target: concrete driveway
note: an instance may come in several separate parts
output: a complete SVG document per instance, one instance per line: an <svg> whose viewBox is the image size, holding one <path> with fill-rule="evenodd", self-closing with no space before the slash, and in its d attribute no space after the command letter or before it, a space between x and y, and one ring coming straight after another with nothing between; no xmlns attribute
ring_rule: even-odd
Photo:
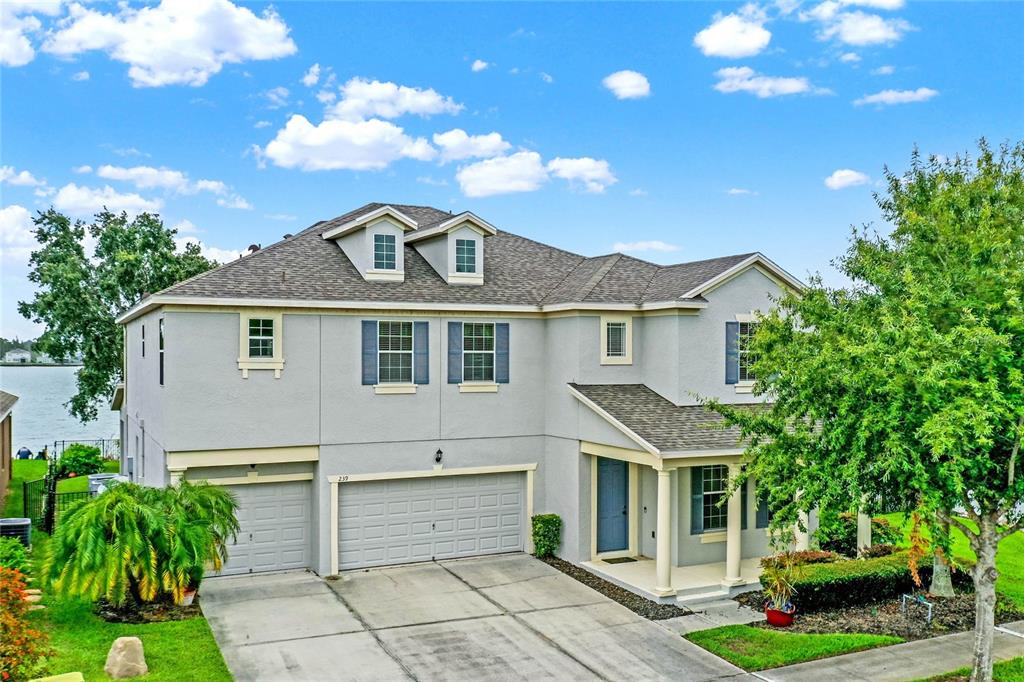
<svg viewBox="0 0 1024 682"><path fill-rule="evenodd" d="M410 565L344 574L339 581L325 581L311 573L297 572L209 579L202 586L202 607L235 680L447 680L572 679L643 680L666 679L697 681L741 677L744 672L690 643L668 629L639 616L541 562L521 553L491 557Z"/></svg>

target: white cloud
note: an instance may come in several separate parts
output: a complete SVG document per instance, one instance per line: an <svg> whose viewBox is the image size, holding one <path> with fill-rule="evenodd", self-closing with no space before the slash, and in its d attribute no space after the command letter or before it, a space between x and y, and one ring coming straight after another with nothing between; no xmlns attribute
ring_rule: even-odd
<svg viewBox="0 0 1024 682"><path fill-rule="evenodd" d="M870 177L862 172L850 169L838 169L824 180L825 186L832 190L837 190L866 184L870 182Z"/></svg>
<svg viewBox="0 0 1024 682"><path fill-rule="evenodd" d="M440 158L442 162L472 158L489 158L500 155L512 146L505 141L499 133L495 132L483 135L470 136L463 130L457 128L446 132L433 135L433 142L441 151Z"/></svg>
<svg viewBox="0 0 1024 682"><path fill-rule="evenodd" d="M45 181L35 178L29 171L23 170L17 173L12 166L0 166L0 182L4 182L11 185L20 186L37 186L44 185Z"/></svg>
<svg viewBox="0 0 1024 682"><path fill-rule="evenodd" d="M583 157L579 158L555 158L547 164L548 171L555 176L569 181L571 185L580 185L587 193L603 193L606 188L618 181L612 172L607 161L594 159L590 157Z"/></svg>
<svg viewBox="0 0 1024 682"><path fill-rule="evenodd" d="M4 0L0 5L0 65L11 67L22 66L34 60L35 50L29 37L40 31L42 25L36 14L55 15L60 12L62 0Z"/></svg>
<svg viewBox="0 0 1024 682"><path fill-rule="evenodd" d="M859 106L867 104L890 105L920 102L926 101L939 94L938 91L930 88L922 87L915 90L897 90L889 89L876 93L870 95L866 95L854 101L855 105Z"/></svg>
<svg viewBox="0 0 1024 682"><path fill-rule="evenodd" d="M490 63L480 59L477 59L472 62L471 67L472 72L480 72L486 69L491 65Z"/></svg>
<svg viewBox="0 0 1024 682"><path fill-rule="evenodd" d="M843 5L859 5L884 10L893 10L900 9L905 5L904 0L842 0Z"/></svg>
<svg viewBox="0 0 1024 682"><path fill-rule="evenodd" d="M255 123L253 127L259 129L270 127L272 125L270 121L266 120L260 120Z"/></svg>
<svg viewBox="0 0 1024 682"><path fill-rule="evenodd" d="M268 100L268 108L273 109L277 109L286 106L288 103L289 90L281 85L268 90L263 93L264 97Z"/></svg>
<svg viewBox="0 0 1024 682"><path fill-rule="evenodd" d="M647 241L625 242L617 242L612 246L613 251L622 253L629 252L648 252L652 251L665 253L678 251L680 247L658 240L645 240Z"/></svg>
<svg viewBox="0 0 1024 682"><path fill-rule="evenodd" d="M75 73L72 76L72 80L81 82L82 81L86 81L90 79L90 75L88 71L83 70Z"/></svg>
<svg viewBox="0 0 1024 682"><path fill-rule="evenodd" d="M895 72L895 68L891 65L884 65L870 71L872 75L890 75Z"/></svg>
<svg viewBox="0 0 1024 682"><path fill-rule="evenodd" d="M743 7L739 12L725 15L719 13L715 15L711 24L696 34L692 42L706 56L733 58L747 57L757 55L767 47L771 39L771 32L764 28L766 17L765 13L752 3Z"/></svg>
<svg viewBox="0 0 1024 682"><path fill-rule="evenodd" d="M641 188L635 188L629 191L629 196L642 197L648 196L648 192Z"/></svg>
<svg viewBox="0 0 1024 682"><path fill-rule="evenodd" d="M124 167L108 165L102 165L96 169L96 175L104 179L128 182L140 189L163 189L182 194L194 194L201 191L209 192L220 195L228 192L228 186L220 180L201 179L193 183L184 172L163 167L158 168L147 166ZM88 166L84 166L77 169L81 172L87 172Z"/></svg>
<svg viewBox="0 0 1024 682"><path fill-rule="evenodd" d="M548 180L548 174L541 160L540 154L532 151L521 151L510 155L488 159L462 167L455 176L463 193L469 197L482 197L500 194L536 191Z"/></svg>
<svg viewBox="0 0 1024 682"><path fill-rule="evenodd" d="M327 110L328 117L353 121L374 117L389 119L408 114L427 116L434 114L456 114L463 109L463 105L456 103L452 98L443 96L434 90L403 86L390 82L370 81L357 77L351 79L340 87L341 100Z"/></svg>
<svg viewBox="0 0 1024 682"><path fill-rule="evenodd" d="M551 85L554 81L554 77L549 74L545 72L540 72L539 77L546 83Z"/></svg>
<svg viewBox="0 0 1024 682"><path fill-rule="evenodd" d="M837 0L826 0L798 16L803 21L817 21L820 25L817 35L819 40L835 39L844 44L859 46L894 43L900 40L907 31L914 30L910 23L900 18L886 18L858 10L850 11L843 11L844 5L857 4L877 6L870 2L853 3Z"/></svg>
<svg viewBox="0 0 1024 682"><path fill-rule="evenodd" d="M72 168L73 172L79 174L84 174L91 173L94 169L89 165L82 165Z"/></svg>
<svg viewBox="0 0 1024 682"><path fill-rule="evenodd" d="M118 156L126 157L130 156L151 157L151 154L141 151L134 147L128 147L124 148L111 148L111 151Z"/></svg>
<svg viewBox="0 0 1024 682"><path fill-rule="evenodd" d="M225 198L218 198L216 202L218 206L232 209L251 210L253 207L248 201L239 195L235 194Z"/></svg>
<svg viewBox="0 0 1024 682"><path fill-rule="evenodd" d="M244 255L242 251L227 249L223 249L207 245L196 237L192 236L174 238L176 249L179 253L184 251L186 246L190 244L197 244L200 246L201 254L206 258L222 264L235 260Z"/></svg>
<svg viewBox="0 0 1024 682"><path fill-rule="evenodd" d="M305 171L342 169L361 170L382 169L394 161L403 158L430 160L438 153L425 138L411 138L401 127L379 119L349 121L333 119L314 125L302 115L295 114L264 149L254 148L258 162L261 157L269 158L275 165L286 168L298 168Z"/></svg>
<svg viewBox="0 0 1024 682"><path fill-rule="evenodd" d="M315 95L317 100L322 104L326 105L332 103L337 99L337 95L335 92L328 90L320 90Z"/></svg>
<svg viewBox="0 0 1024 682"><path fill-rule="evenodd" d="M648 79L641 73L630 70L623 70L608 75L602 80L602 84L615 95L616 99L629 99L644 98L650 95L650 85Z"/></svg>
<svg viewBox="0 0 1024 682"><path fill-rule="evenodd" d="M301 80L302 84L308 87L313 87L319 82L321 70L319 63L314 63L303 76Z"/></svg>
<svg viewBox="0 0 1024 682"><path fill-rule="evenodd" d="M727 190L727 194L735 196L754 196L758 194L757 192L749 189L743 188L738 188L734 187Z"/></svg>
<svg viewBox="0 0 1024 682"><path fill-rule="evenodd" d="M846 63L856 63L861 61L861 57L856 53L848 52L843 54L839 57L839 61Z"/></svg>
<svg viewBox="0 0 1024 682"><path fill-rule="evenodd" d="M197 233L200 231L190 220L184 219L173 225L171 229L176 231L179 234L192 234Z"/></svg>
<svg viewBox="0 0 1024 682"><path fill-rule="evenodd" d="M719 70L714 74L721 80L713 86L715 90L724 93L747 92L761 98L766 98L803 93L820 94L831 94L827 89L815 88L805 77L774 77L757 74L751 67L728 67Z"/></svg>
<svg viewBox="0 0 1024 682"><path fill-rule="evenodd" d="M44 185L35 188L33 192L34 196L42 198L46 198L52 196L56 191L55 189L49 186Z"/></svg>
<svg viewBox="0 0 1024 682"><path fill-rule="evenodd" d="M58 22L57 30L51 32L42 49L60 57L73 57L85 52L96 50L104 51L113 59L129 65L128 74L134 87L156 87L168 85L202 86L226 64L281 58L295 53L297 48L289 36L289 28L273 9L268 8L258 16L246 7L238 7L228 0L163 0L158 6L137 8L121 4L116 14L109 14L75 3L70 6L68 16Z"/></svg>
<svg viewBox="0 0 1024 682"><path fill-rule="evenodd" d="M433 186L443 187L449 185L448 181L444 179L438 179L431 176L420 176L416 178L416 182L422 184Z"/></svg>
<svg viewBox="0 0 1024 682"><path fill-rule="evenodd" d="M0 259L18 261L23 261L27 259L31 252L37 245L33 232L34 226L31 213L21 205L10 205L0 209Z"/></svg>
<svg viewBox="0 0 1024 682"><path fill-rule="evenodd" d="M72 182L59 189L53 203L56 209L78 216L92 215L100 211L105 207L112 212L127 211L130 215L142 212L156 212L161 208L162 202L158 199L149 200L135 193L119 193L109 186L105 186L101 189L97 188L81 187Z"/></svg>
<svg viewBox="0 0 1024 682"><path fill-rule="evenodd" d="M264 214L263 218L276 221L289 222L297 220L297 216L291 214L281 213L275 213L273 214Z"/></svg>

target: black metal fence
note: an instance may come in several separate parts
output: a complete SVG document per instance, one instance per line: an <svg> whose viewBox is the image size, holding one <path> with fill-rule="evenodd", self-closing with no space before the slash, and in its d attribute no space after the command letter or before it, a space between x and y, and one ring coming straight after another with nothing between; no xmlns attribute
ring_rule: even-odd
<svg viewBox="0 0 1024 682"><path fill-rule="evenodd" d="M78 444L95 446L99 448L103 458L111 460L116 460L120 458L120 439L90 439L86 440L78 439L73 440L58 440L54 441L51 457L59 459L67 447L74 444Z"/></svg>
<svg viewBox="0 0 1024 682"><path fill-rule="evenodd" d="M89 500L93 494L87 491L61 492L56 491L56 480L46 478L33 481L23 481L23 516L32 519L33 525L50 534L59 524L65 512L74 504L82 500Z"/></svg>

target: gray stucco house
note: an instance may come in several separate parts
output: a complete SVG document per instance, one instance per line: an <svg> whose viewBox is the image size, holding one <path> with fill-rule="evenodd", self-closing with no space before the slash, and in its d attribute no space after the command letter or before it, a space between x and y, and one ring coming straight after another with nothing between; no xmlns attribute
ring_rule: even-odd
<svg viewBox="0 0 1024 682"><path fill-rule="evenodd" d="M230 486L241 502L241 530L224 572L232 574L306 567L322 575L381 565L530 549L529 518L536 513L557 512L565 522L560 556L649 597L685 600L712 598L755 582L767 547L768 510L760 502L754 480L719 506L742 451L734 431L708 429L718 419L696 404L698 394L731 403L754 403L743 343L758 313L785 289L798 289L802 284L758 252L663 267L621 254L588 258L499 230L478 216L424 207L372 203L144 299L119 319L125 333L126 379L114 402L121 415L124 473L147 485L164 486L185 478Z"/></svg>

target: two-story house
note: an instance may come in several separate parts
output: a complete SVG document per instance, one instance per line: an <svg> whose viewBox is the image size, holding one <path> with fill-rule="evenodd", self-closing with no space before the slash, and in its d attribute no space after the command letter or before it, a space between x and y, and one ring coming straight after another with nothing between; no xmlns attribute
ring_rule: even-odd
<svg viewBox="0 0 1024 682"><path fill-rule="evenodd" d="M530 549L530 518L535 513L556 512L565 521L560 556L643 594L664 600L720 594L757 581L757 558L766 553L768 514L753 481L721 504L743 452L735 431L710 429L719 420L697 403L700 395L732 403L754 403L744 340L772 297L801 284L758 252L664 267L620 254L588 258L499 230L473 213L374 203L309 228L250 255L148 297L120 318L125 334L126 380L115 401L122 419L124 472L146 485L164 486L186 478L230 486L240 501L240 527L225 574L307 567L322 575L375 566Z"/></svg>

